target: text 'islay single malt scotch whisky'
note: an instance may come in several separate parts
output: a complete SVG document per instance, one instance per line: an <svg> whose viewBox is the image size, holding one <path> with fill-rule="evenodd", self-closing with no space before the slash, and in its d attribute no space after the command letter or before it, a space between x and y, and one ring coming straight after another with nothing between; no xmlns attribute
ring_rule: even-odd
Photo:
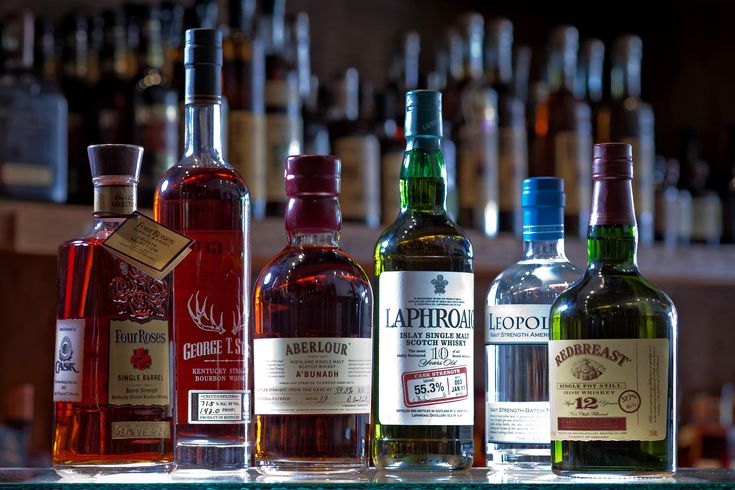
<svg viewBox="0 0 735 490"><path fill-rule="evenodd" d="M220 33L212 29L191 29L186 31L185 48L186 83L185 100L185 152L180 162L168 171L157 187L155 201L155 217L159 222L196 241L192 251L173 272L173 328L176 353L176 429L177 433L176 458L178 469L237 469L249 466L248 425L250 417L250 393L248 389L249 249L249 194L243 178L221 157L222 143L220 104L221 96L222 40Z"/></svg>
<svg viewBox="0 0 735 490"><path fill-rule="evenodd" d="M289 156L286 166L286 193L289 199L286 221L289 243L262 271L255 288L254 305L254 412L256 419L255 466L262 473L300 471L325 473L367 470L368 465L367 444L370 410L372 361L372 292L368 278L360 266L339 248L338 240L341 220L338 198L340 187L340 162L335 156Z"/></svg>
<svg viewBox="0 0 735 490"><path fill-rule="evenodd" d="M677 314L671 300L661 291L641 276L636 263L637 234L631 181L633 177L632 149L629 144L609 143L595 145L592 169L593 185L593 205L588 233L588 267L581 279L558 297L553 306L549 346L549 371L552 457L552 469L556 474L582 476L614 475L619 476L660 476L673 474L676 467L676 360Z"/></svg>
<svg viewBox="0 0 735 490"><path fill-rule="evenodd" d="M173 468L171 350L168 303L170 293L168 281L156 280L108 252L101 245L136 208L136 188L143 148L127 145L98 145L89 148L94 187L94 226L86 236L66 242L60 246L58 258L58 297L54 375L54 433L52 463L59 473L100 473L108 471L166 471Z"/></svg>
<svg viewBox="0 0 735 490"><path fill-rule="evenodd" d="M378 305L375 312L374 349L373 462L380 469L463 469L471 466L473 458L474 389L473 368L474 306L473 248L468 238L448 217L446 209L446 175L440 145L442 133L441 94L434 91L419 90L407 92L405 132L407 145L400 177L401 212L394 223L385 229L377 243L375 253L375 270Z"/></svg>
<svg viewBox="0 0 735 490"><path fill-rule="evenodd" d="M554 177L538 177L524 180L522 187L523 225L523 258L500 274L492 283L487 296L485 341L487 378L486 383L486 460L488 465L516 464L520 465L549 464L548 341L551 305L559 294L580 277L581 271L567 260L564 251L563 229L564 193L562 180Z"/></svg>

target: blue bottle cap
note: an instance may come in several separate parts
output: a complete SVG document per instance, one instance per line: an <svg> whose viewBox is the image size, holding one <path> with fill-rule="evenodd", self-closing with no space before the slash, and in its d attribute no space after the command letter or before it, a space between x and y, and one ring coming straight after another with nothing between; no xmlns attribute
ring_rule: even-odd
<svg viewBox="0 0 735 490"><path fill-rule="evenodd" d="M429 90L414 90L406 93L405 138L416 137L442 137L441 92Z"/></svg>
<svg viewBox="0 0 735 490"><path fill-rule="evenodd" d="M563 212L565 201L565 196L563 186L563 179L554 177L536 177L525 179L522 184L523 232L523 241L532 241L558 240L563 238L564 229Z"/></svg>

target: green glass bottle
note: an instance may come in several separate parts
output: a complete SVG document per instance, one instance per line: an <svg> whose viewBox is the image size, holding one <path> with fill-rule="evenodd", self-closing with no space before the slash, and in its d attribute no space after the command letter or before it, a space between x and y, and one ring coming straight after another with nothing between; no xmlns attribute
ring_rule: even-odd
<svg viewBox="0 0 735 490"><path fill-rule="evenodd" d="M468 238L446 214L446 174L440 146L442 133L441 92L418 90L406 93L405 133L407 144L400 175L400 193L401 211L395 222L384 230L375 248L375 282L377 302L374 333L373 462L378 469L409 469L452 470L470 468L473 458L473 349L474 303L473 248Z"/></svg>
<svg viewBox="0 0 735 490"><path fill-rule="evenodd" d="M617 476L664 476L674 474L676 466L676 360L677 313L669 297L641 276L636 263L637 234L632 191L633 164L631 146L626 143L595 144L593 166L593 205L588 233L588 267L583 277L558 297L551 309L552 321L549 346L549 371L551 418L552 470L559 475L582 477Z"/></svg>

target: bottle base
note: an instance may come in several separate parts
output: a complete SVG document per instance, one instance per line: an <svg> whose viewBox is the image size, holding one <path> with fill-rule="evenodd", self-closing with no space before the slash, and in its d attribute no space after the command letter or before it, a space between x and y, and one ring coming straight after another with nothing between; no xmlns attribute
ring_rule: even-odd
<svg viewBox="0 0 735 490"><path fill-rule="evenodd" d="M162 461L158 462L140 462L105 464L56 464L52 467L58 475L64 478L89 478L110 475L136 473L169 473L175 469L176 465L173 461Z"/></svg>
<svg viewBox="0 0 735 490"><path fill-rule="evenodd" d="M236 471L248 469L250 460L250 453L248 444L226 444L206 443L208 444L179 442L175 448L176 472L181 473L189 471Z"/></svg>
<svg viewBox="0 0 735 490"><path fill-rule="evenodd" d="M425 454L427 455L386 456L382 456L375 458L374 463L377 470L382 471L460 471L467 470L472 466L473 458L465 456L453 455Z"/></svg>
<svg viewBox="0 0 735 490"><path fill-rule="evenodd" d="M363 463L357 462L350 462L334 460L311 461L295 460L256 460L255 465L255 470L263 475L303 476L307 478L311 476L345 474L358 473L367 471L368 467L367 461Z"/></svg>
<svg viewBox="0 0 735 490"><path fill-rule="evenodd" d="M552 467L552 472L559 477L590 480L626 480L630 481L637 480L664 479L673 479L675 472L674 470L643 470L637 469L621 470L617 470L602 468L595 468L586 470L578 469L561 469Z"/></svg>

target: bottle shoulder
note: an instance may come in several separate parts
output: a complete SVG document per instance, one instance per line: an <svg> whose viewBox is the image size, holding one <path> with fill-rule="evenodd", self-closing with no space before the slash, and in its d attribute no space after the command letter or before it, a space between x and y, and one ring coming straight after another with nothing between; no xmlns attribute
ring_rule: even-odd
<svg viewBox="0 0 735 490"><path fill-rule="evenodd" d="M376 244L375 253L376 259L386 256L460 256L472 259L474 253L472 244L467 234L444 213L440 214L436 213L419 212L409 210L399 214L395 222L384 229Z"/></svg>
<svg viewBox="0 0 735 490"><path fill-rule="evenodd" d="M165 174L159 183L159 193L162 198L194 193L203 194L212 193L215 189L218 194L243 197L249 195L249 191L244 180L232 166L223 162L214 164L207 158L201 158L195 155L194 157L182 159L182 161L170 168Z"/></svg>
<svg viewBox="0 0 735 490"><path fill-rule="evenodd" d="M551 304L559 294L581 278L583 271L567 260L544 260L532 261L522 260L507 268L495 278L488 289L487 300L487 305L510 304Z"/></svg>

